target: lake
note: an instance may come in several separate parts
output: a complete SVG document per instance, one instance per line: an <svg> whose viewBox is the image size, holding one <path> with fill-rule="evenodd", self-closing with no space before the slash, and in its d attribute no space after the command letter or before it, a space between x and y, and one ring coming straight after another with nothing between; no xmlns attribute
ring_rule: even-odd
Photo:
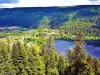
<svg viewBox="0 0 100 75"><path fill-rule="evenodd" d="M100 58L100 41L86 41L84 44L84 46L86 49L87 54L93 56L91 57ZM61 54L59 53L66 55L66 53L70 50L75 47L75 45L74 41L64 40L55 40L54 43L55 41L55 46L57 50L58 53Z"/></svg>

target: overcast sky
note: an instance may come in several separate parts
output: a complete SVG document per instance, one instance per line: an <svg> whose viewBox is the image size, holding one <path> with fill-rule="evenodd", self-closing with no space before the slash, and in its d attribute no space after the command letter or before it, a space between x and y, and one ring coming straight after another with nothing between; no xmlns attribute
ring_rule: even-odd
<svg viewBox="0 0 100 75"><path fill-rule="evenodd" d="M7 8L20 7L39 7L52 6L65 6L78 5L100 5L100 0L0 0L0 8Z"/></svg>

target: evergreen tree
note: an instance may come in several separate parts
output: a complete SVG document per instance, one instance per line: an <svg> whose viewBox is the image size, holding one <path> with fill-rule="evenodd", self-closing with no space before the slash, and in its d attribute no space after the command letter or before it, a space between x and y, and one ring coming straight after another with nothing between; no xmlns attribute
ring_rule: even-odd
<svg viewBox="0 0 100 75"><path fill-rule="evenodd" d="M57 67L58 67L58 56L55 48L54 45L52 37L51 36L48 40L47 45L48 50L47 48L48 52L48 56L49 55L47 67L48 71L47 69L47 74L45 75L59 75Z"/></svg>
<svg viewBox="0 0 100 75"><path fill-rule="evenodd" d="M14 66L15 71L16 69L16 75L23 75L23 71L25 67L26 63L25 65L25 57L24 48L22 44L18 41L14 42L16 43L13 43L11 55L12 63Z"/></svg>
<svg viewBox="0 0 100 75"><path fill-rule="evenodd" d="M93 58L89 55L88 54L87 59L88 66L90 69L90 75L95 75L95 73L93 67Z"/></svg>
<svg viewBox="0 0 100 75"><path fill-rule="evenodd" d="M5 45L6 41L0 41L0 75L15 75L14 72L13 65L11 64L10 59L7 48L7 44L6 43Z"/></svg>
<svg viewBox="0 0 100 75"><path fill-rule="evenodd" d="M58 65L59 75L64 75L65 70L66 66L66 63L64 55L61 54L59 57L59 64Z"/></svg>
<svg viewBox="0 0 100 75"><path fill-rule="evenodd" d="M95 74L96 75L100 75L100 63L99 59L94 58L93 61L93 67Z"/></svg>
<svg viewBox="0 0 100 75"><path fill-rule="evenodd" d="M43 59L45 66L45 74L47 75L48 73L48 67L50 55L49 56L49 51L47 50L45 44L44 46L41 50L41 55L43 58Z"/></svg>
<svg viewBox="0 0 100 75"><path fill-rule="evenodd" d="M72 59L71 58L72 62L71 64L70 62L70 64L66 71L66 75L90 75L90 69L86 61L86 55L85 50L83 45L84 39L83 38L83 34L82 33L78 33L77 37L76 38L76 42L75 47L72 51L71 57Z"/></svg>
<svg viewBox="0 0 100 75"><path fill-rule="evenodd" d="M69 50L66 57L67 59L65 60L68 60L68 63L71 64L73 63L72 51L70 50Z"/></svg>
<svg viewBox="0 0 100 75"><path fill-rule="evenodd" d="M34 47L33 45L30 49L30 52L29 53L27 65L29 65L27 67L29 72L30 72L31 75L45 75L45 68L44 61L43 61L41 56L40 55L40 51L39 50L34 48Z"/></svg>

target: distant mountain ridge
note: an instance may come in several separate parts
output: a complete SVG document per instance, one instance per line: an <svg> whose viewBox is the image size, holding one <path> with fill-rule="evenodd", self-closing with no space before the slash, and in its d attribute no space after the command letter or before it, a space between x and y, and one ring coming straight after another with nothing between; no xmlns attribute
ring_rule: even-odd
<svg viewBox="0 0 100 75"><path fill-rule="evenodd" d="M17 26L27 28L31 27L36 28L37 28L44 16L48 16L50 19L50 25L60 25L66 21L72 19L77 19L84 18L89 19L87 18L92 18L96 17L100 15L100 5L82 5L80 6L64 7L33 7L17 8L0 8L0 27L13 26Z"/></svg>

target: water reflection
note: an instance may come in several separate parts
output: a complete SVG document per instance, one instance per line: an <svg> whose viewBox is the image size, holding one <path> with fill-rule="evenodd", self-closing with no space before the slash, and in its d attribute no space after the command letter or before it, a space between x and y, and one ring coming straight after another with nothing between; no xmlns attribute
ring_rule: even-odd
<svg viewBox="0 0 100 75"><path fill-rule="evenodd" d="M94 57L99 58L100 58L100 41L87 41L84 43L85 49L86 47L87 54L88 54ZM66 53L70 50L75 47L75 43L72 41L70 41L66 40L68 41L62 40L55 40L55 46L56 48L58 53L60 54L61 53L65 55L66 55Z"/></svg>

